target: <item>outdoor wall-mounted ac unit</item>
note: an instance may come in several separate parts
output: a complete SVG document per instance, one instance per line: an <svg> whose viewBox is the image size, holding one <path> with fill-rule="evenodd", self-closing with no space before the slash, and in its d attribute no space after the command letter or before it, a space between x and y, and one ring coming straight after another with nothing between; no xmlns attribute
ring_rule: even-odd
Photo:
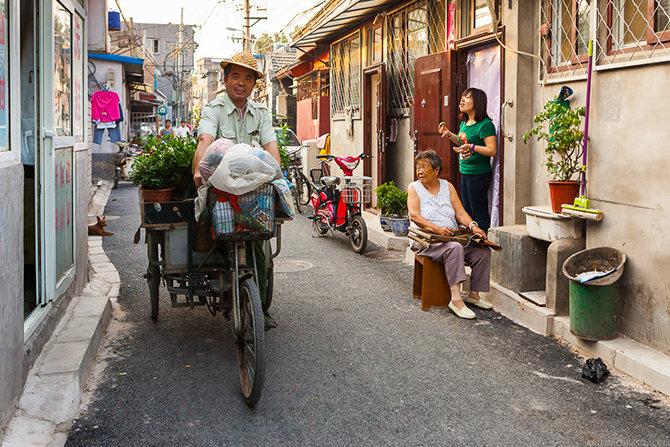
<svg viewBox="0 0 670 447"><path fill-rule="evenodd" d="M277 103L277 114L285 116L288 114L287 105L287 100L288 96L284 94L281 94L276 97Z"/></svg>

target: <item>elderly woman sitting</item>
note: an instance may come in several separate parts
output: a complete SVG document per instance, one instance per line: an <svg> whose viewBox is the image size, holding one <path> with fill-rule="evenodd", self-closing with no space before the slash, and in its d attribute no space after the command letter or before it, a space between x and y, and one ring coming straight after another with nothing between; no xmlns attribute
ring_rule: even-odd
<svg viewBox="0 0 670 447"><path fill-rule="evenodd" d="M441 158L434 150L428 150L418 154L415 159L417 180L408 186L408 207L411 221L419 227L434 234L452 236L459 223L478 235L486 238L486 234L470 217L465 210L453 185L447 181L438 178L443 166ZM425 247L413 241L411 249L418 255L427 257L434 261L443 263L451 291L451 300L448 306L459 318L474 319L476 314L464 304L460 292L460 284L466 280L464 261L468 263L472 268L470 293L464 300L468 303L484 309L491 309L493 305L482 300L478 292L489 292L490 262L490 249L475 244L464 246L457 242L444 242Z"/></svg>

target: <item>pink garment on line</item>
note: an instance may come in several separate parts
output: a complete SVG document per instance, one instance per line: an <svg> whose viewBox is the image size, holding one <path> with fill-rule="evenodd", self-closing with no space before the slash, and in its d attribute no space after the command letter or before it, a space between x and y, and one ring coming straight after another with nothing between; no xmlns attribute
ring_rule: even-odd
<svg viewBox="0 0 670 447"><path fill-rule="evenodd" d="M91 119L95 121L106 122L118 121L121 117L120 115L119 102L120 102L118 94L112 91L96 91L93 95L91 101Z"/></svg>

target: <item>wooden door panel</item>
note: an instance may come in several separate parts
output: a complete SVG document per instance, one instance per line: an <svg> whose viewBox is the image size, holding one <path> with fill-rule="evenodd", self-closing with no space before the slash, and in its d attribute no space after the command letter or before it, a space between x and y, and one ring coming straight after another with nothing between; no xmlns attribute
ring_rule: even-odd
<svg viewBox="0 0 670 447"><path fill-rule="evenodd" d="M452 166L456 166L455 152L451 149L453 144L446 138L442 138L436 130L440 122L445 122L449 129L456 131L456 93L457 87L452 80L453 58L453 50L426 56L416 59L415 64L414 128L417 133L418 141L418 151L424 151L430 148L436 151L442 158L444 167L439 177L454 182Z"/></svg>

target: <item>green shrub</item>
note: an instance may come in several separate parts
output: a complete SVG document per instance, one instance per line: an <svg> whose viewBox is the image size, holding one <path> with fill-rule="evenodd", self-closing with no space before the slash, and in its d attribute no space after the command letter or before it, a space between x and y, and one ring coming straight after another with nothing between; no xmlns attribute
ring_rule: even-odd
<svg viewBox="0 0 670 447"><path fill-rule="evenodd" d="M174 187L178 190L186 188L192 180L191 164L197 145L196 139L192 137L186 139L167 137L159 140L153 136L148 136L143 152L133 161L130 177L134 184L140 186L144 189L166 189Z"/></svg>
<svg viewBox="0 0 670 447"><path fill-rule="evenodd" d="M377 194L377 205L381 210L382 215L393 216L391 215L403 216L407 215L407 192L402 191L395 185L393 181L389 181L377 187L375 191Z"/></svg>

